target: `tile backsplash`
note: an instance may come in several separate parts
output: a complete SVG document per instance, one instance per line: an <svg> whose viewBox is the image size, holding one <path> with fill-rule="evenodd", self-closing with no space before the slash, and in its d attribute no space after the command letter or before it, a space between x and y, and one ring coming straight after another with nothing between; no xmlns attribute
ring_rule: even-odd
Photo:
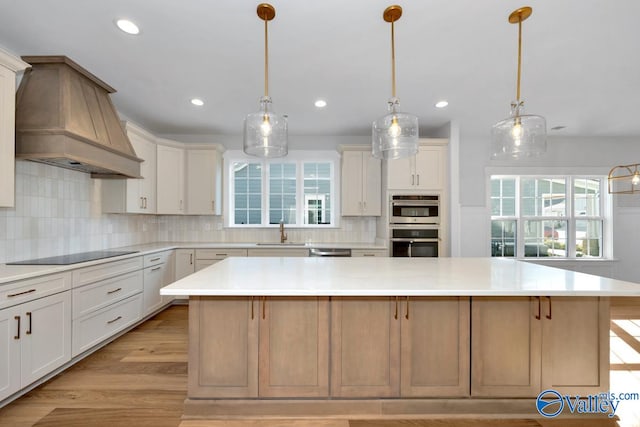
<svg viewBox="0 0 640 427"><path fill-rule="evenodd" d="M222 227L222 218L210 216L170 216L103 214L101 206L101 180L91 179L88 174L43 164L17 160L16 165L16 208L0 208L0 263L139 244L161 241L226 242L278 242L279 234L277 229L232 229ZM336 229L287 229L289 241L340 242L374 242L376 234L376 222L374 218L342 218L341 227Z"/></svg>

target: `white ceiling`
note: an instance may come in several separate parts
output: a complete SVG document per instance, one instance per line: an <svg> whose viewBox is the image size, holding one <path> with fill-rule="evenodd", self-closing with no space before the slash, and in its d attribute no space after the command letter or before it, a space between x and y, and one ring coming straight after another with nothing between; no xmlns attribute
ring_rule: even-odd
<svg viewBox="0 0 640 427"><path fill-rule="evenodd" d="M565 130L548 132L559 135L640 136L639 108L640 88L640 0L528 0L398 0L405 12L396 26L398 89L402 110L418 115L423 136L451 120L457 120L464 135L488 135L492 124L508 115L510 102L515 96L517 26L507 23L509 12L525 4L533 7L533 16L523 24L523 97L527 112L546 116L548 127L567 126ZM121 113L156 134L241 134L244 115L257 109L263 86L263 25L256 15L257 0L206 1L202 0L0 0L0 45L18 55L65 54L118 90L112 99ZM372 120L386 113L386 102L390 95L390 25L382 20L382 12L394 0L273 0L278 15L270 24L270 90L276 111L288 114L290 135L369 135ZM115 18L126 17L138 23L142 31L137 37L124 34L114 26ZM197 109L188 102L193 96L205 99L205 106ZM326 100L329 106L319 111L313 104L318 97ZM451 104L441 111L432 106L443 98Z"/></svg>

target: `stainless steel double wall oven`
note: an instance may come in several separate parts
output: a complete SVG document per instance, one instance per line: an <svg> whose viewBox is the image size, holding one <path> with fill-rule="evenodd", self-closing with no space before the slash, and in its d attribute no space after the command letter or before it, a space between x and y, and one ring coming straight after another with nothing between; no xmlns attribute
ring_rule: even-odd
<svg viewBox="0 0 640 427"><path fill-rule="evenodd" d="M390 200L390 256L395 257L439 257L440 229L440 197L436 195L391 195Z"/></svg>

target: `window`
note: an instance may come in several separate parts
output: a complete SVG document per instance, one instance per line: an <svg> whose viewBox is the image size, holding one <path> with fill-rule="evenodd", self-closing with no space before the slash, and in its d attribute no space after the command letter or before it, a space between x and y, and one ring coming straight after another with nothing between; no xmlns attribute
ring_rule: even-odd
<svg viewBox="0 0 640 427"><path fill-rule="evenodd" d="M605 225L604 208L605 198L603 197L604 177L582 177L566 176L550 177L516 176L491 176L491 256L505 257L603 258L603 246Z"/></svg>
<svg viewBox="0 0 640 427"><path fill-rule="evenodd" d="M231 153L226 159L228 167L228 210L229 226L251 226L255 227L276 225L281 222L300 227L310 226L315 227L336 226L335 217L335 170L338 157L327 153L300 153L296 155L291 153L285 159L259 160L244 158L240 153Z"/></svg>

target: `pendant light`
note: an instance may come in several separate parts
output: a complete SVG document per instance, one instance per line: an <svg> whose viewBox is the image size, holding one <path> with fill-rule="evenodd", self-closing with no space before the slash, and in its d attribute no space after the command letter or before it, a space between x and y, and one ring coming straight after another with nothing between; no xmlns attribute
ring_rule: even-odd
<svg viewBox="0 0 640 427"><path fill-rule="evenodd" d="M493 140L492 159L514 159L538 156L546 151L546 120L541 116L523 114L523 107L524 103L520 98L521 61L522 41L522 22L532 14L532 7L522 7L512 12L507 20L512 24L518 24L518 56L516 100L511 103L511 116L495 124L492 129L492 136Z"/></svg>
<svg viewBox="0 0 640 427"><path fill-rule="evenodd" d="M264 21L264 96L260 98L260 108L258 112L248 114L245 119L244 124L243 151L247 154L258 157L269 158L286 156L288 152L288 133L286 116L274 113L271 108L272 101L269 95L268 78L268 21L273 20L275 16L275 8L269 4L263 3L257 6L257 16Z"/></svg>
<svg viewBox="0 0 640 427"><path fill-rule="evenodd" d="M399 106L399 101L396 94L395 51L394 23L402 16L402 8L397 5L387 7L383 14L384 21L391 23L391 49L392 71L392 96L388 102L389 113L373 122L372 129L372 151L374 157L385 159L396 159L409 157L415 155L418 150L418 118L413 115L397 111Z"/></svg>
<svg viewBox="0 0 640 427"><path fill-rule="evenodd" d="M633 194L640 193L640 164L632 164L630 165L622 165L613 167L608 174L608 190L610 194Z"/></svg>

